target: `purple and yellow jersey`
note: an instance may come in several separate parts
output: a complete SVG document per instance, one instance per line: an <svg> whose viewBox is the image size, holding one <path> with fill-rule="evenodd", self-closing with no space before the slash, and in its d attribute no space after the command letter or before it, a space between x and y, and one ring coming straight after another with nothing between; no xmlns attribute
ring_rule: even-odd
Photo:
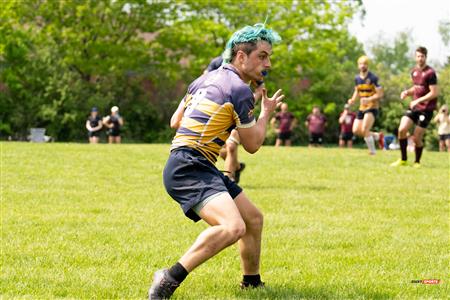
<svg viewBox="0 0 450 300"><path fill-rule="evenodd" d="M180 125L172 142L171 150L185 146L195 149L204 155L210 162L215 163L220 150L229 136L232 129L236 127L241 128L246 128L254 126L256 122L253 115L254 101L254 96L249 86L242 81L234 67L228 63L216 70L208 73L195 80L189 87L186 96L183 98L185 110Z"/></svg>
<svg viewBox="0 0 450 300"><path fill-rule="evenodd" d="M355 84L359 97L370 97L376 93L376 89L381 87L378 82L378 77L369 71L365 78L361 78L359 74L355 76ZM379 101L372 101L364 106L360 101L359 110L364 111L370 109L379 109Z"/></svg>

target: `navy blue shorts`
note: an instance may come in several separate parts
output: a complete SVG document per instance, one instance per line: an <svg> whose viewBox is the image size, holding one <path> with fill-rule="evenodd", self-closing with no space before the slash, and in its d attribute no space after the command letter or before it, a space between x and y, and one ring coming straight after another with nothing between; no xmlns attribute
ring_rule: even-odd
<svg viewBox="0 0 450 300"><path fill-rule="evenodd" d="M187 147L182 147L173 150L170 155L163 172L163 179L165 188L168 193L181 207L186 216L196 222L202 219L194 212L193 207L207 198L219 193L226 192L234 199L242 192L242 188L223 174L198 151Z"/></svg>
<svg viewBox="0 0 450 300"><path fill-rule="evenodd" d="M368 109L363 111L359 110L358 110L357 114L356 119L361 120L363 119L365 114L368 113L372 113L375 119L378 115L379 114L379 110L374 108L370 109Z"/></svg>
<svg viewBox="0 0 450 300"><path fill-rule="evenodd" d="M353 139L353 133L351 132L341 132L340 136L338 137L341 139L345 141L349 141Z"/></svg>

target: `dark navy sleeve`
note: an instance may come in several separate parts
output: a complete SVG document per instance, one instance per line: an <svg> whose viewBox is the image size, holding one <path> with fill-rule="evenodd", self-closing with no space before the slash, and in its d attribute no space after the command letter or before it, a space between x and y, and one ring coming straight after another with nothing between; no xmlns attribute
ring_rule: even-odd
<svg viewBox="0 0 450 300"><path fill-rule="evenodd" d="M371 78L372 83L376 86L374 87L378 87L377 88L381 87L381 86L378 81L379 80L377 76L373 74L372 75L372 80Z"/></svg>
<svg viewBox="0 0 450 300"><path fill-rule="evenodd" d="M207 68L207 71L210 72L217 69L222 65L223 59L220 55L219 57L214 58L210 63Z"/></svg>
<svg viewBox="0 0 450 300"><path fill-rule="evenodd" d="M430 72L426 79L428 79L425 81L429 84L427 85L436 85L437 83L437 78L436 74L433 69L433 71Z"/></svg>
<svg viewBox="0 0 450 300"><path fill-rule="evenodd" d="M237 89L232 95L231 101L234 107L234 118L236 127L241 128L248 128L254 126L256 122L253 114L254 104L254 97L250 87L246 86L247 85L243 85Z"/></svg>

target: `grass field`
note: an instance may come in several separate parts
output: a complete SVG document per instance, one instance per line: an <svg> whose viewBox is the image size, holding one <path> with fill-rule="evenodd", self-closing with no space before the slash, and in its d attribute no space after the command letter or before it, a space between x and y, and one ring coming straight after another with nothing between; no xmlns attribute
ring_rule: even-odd
<svg viewBox="0 0 450 300"><path fill-rule="evenodd" d="M365 150L282 148L265 147L254 155L247 155L241 148L241 159L247 163L240 184L265 215L262 257L262 277L268 287L264 290L242 291L237 287L241 277L237 247L232 246L194 271L176 292L173 299L416 299L420 298L449 299L449 155L444 153L424 152L422 169L408 167L393 169L387 165L398 158L399 152L380 152L374 157L368 156ZM109 299L144 299L154 271L173 264L206 226L202 222L195 224L185 218L177 205L164 191L161 174L168 155L168 145L104 145L1 143L1 259L0 292L3 298L39 299L58 298ZM442 279L441 284L427 285L410 282L422 279Z"/></svg>

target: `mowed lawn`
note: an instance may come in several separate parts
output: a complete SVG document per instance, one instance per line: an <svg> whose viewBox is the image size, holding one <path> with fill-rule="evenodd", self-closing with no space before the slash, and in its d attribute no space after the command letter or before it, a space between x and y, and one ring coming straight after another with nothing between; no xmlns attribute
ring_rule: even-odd
<svg viewBox="0 0 450 300"><path fill-rule="evenodd" d="M241 186L265 215L262 257L262 278L268 287L259 290L241 291L238 287L241 275L237 246L232 246L194 271L176 292L173 299L390 299L449 298L449 157L447 153L424 152L422 168L390 168L389 164L400 156L398 152L380 152L374 157L368 156L366 149L344 150L335 148L309 149L304 147L284 148L265 147L252 156L240 149L240 157L248 166L242 174ZM168 155L169 145L108 145L1 143L1 259L0 292L3 299L17 298L24 299L74 298L93 299L145 299L154 270L173 265L206 226L203 222L195 224L183 216L178 206L166 193L162 183L162 171ZM429 285L410 282L423 279L441 279L441 284Z"/></svg>

